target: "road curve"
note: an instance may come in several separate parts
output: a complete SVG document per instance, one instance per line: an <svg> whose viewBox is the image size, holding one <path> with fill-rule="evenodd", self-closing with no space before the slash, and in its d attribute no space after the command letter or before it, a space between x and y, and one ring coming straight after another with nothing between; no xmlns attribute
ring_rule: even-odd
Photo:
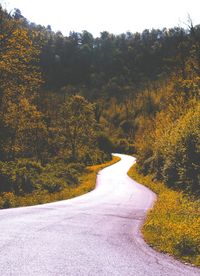
<svg viewBox="0 0 200 276"><path fill-rule="evenodd" d="M155 194L143 186L130 179L126 173L135 160L134 158L126 155L117 155L121 157L121 161L102 170L98 176L96 189L88 194L72 199L48 204L4 210L0 210L0 275L10 275L25 276L34 275L38 276L87 275L142 276L146 275L151 276L185 276L200 275L199 269L184 265L170 257L156 252L146 245L140 236L139 229L144 220L147 209L151 207L155 199Z"/></svg>

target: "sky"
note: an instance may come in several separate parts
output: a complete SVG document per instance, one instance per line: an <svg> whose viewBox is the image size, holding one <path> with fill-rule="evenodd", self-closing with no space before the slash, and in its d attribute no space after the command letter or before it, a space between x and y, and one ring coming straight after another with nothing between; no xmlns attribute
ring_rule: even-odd
<svg viewBox="0 0 200 276"><path fill-rule="evenodd" d="M141 32L145 29L160 28L166 27L168 28L176 26L186 27L189 13L194 25L200 24L200 0L166 0L168 1L157 0L76 0L0 0L0 4L9 11L9 12L15 8L20 9L22 14L30 21L46 26L51 25L53 31L61 31L64 35L68 35L70 31L80 32L86 30L92 33L95 37L100 35L100 32L105 31L115 34L124 33L128 31L133 32Z"/></svg>

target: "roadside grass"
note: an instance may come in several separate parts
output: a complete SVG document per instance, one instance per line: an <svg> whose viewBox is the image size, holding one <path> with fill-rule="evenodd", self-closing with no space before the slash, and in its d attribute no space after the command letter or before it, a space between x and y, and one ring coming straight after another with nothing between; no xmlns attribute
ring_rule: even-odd
<svg viewBox="0 0 200 276"><path fill-rule="evenodd" d="M31 193L24 196L18 196L11 192L5 193L0 198L0 209L7 208L15 207L26 206L41 204L63 200L72 198L86 193L94 189L96 184L96 179L97 175L100 170L117 162L120 161L120 157L113 156L112 160L108 162L99 165L89 166L85 169L83 173L79 178L79 182L77 186L69 186L65 187L62 191L51 193L45 190L37 190Z"/></svg>
<svg viewBox="0 0 200 276"><path fill-rule="evenodd" d="M151 246L159 251L169 254L185 262L198 266L200 266L200 199L196 199L189 196L178 191L175 191L167 187L162 182L154 182L152 175L143 176L137 172L137 165L133 165L127 174L138 182L148 187L157 194L157 200L155 203L153 208L148 212L146 221L142 228L142 233L146 242Z"/></svg>

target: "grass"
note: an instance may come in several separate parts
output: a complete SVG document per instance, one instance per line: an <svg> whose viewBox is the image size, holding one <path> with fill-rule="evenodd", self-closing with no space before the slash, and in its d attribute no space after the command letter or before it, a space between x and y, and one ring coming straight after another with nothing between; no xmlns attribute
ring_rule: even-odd
<svg viewBox="0 0 200 276"><path fill-rule="evenodd" d="M159 251L172 255L178 259L197 266L200 266L200 201L178 191L175 191L167 187L162 182L153 182L153 176L151 175L144 176L138 173L136 169L137 165L134 165L127 174L135 180L149 188L157 194L157 200L153 208L148 213L146 221L143 226L142 231L145 241L151 246Z"/></svg>
<svg viewBox="0 0 200 276"><path fill-rule="evenodd" d="M96 184L96 177L99 171L104 168L113 164L119 161L121 158L114 156L111 161L98 165L92 166L88 166L84 172L79 179L79 184L76 186L69 186L65 188L60 192L50 193L45 190L37 190L25 196L17 196L12 193L4 193L4 195L0 197L0 208L7 208L14 207L27 206L47 203L62 200L69 199L86 193L94 189Z"/></svg>

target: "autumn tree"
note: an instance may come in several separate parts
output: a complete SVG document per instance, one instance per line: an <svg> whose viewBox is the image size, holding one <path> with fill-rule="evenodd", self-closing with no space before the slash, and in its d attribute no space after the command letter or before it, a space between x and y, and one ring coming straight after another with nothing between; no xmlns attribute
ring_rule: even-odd
<svg viewBox="0 0 200 276"><path fill-rule="evenodd" d="M95 135L96 125L94 113L93 105L86 100L82 97L78 95L68 97L62 106L59 120L61 127L61 133L63 140L64 147L69 149L71 159L74 161L77 161L81 155L84 150L85 152L91 148L94 142L93 140Z"/></svg>
<svg viewBox="0 0 200 276"><path fill-rule="evenodd" d="M12 158L21 154L24 155L38 155L39 150L35 148L39 145L38 137L42 135L40 131L45 132L45 126L42 120L42 116L35 104L38 89L42 82L40 73L37 66L38 57L39 53L39 49L30 38L30 34L29 30L24 27L21 17L12 17L0 7L0 54L1 58L0 63L0 121L1 133L0 137L1 143L1 157L6 158ZM34 32L31 35L34 36Z"/></svg>

